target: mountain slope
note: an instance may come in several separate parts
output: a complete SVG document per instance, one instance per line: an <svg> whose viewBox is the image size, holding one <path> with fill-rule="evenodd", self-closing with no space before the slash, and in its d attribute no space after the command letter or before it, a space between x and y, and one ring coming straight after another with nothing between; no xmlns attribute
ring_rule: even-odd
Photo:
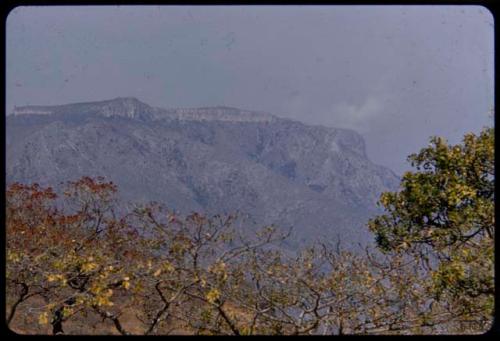
<svg viewBox="0 0 500 341"><path fill-rule="evenodd" d="M181 212L202 211L210 213L239 211L248 215L249 219L243 228L253 228L252 221L257 225L276 223L284 227L295 227L288 246L294 248L308 242L336 238L337 234L348 243L367 243L371 238L363 224L376 210L375 202L382 191L395 190L399 180L390 170L372 163L366 156L362 137L354 131L307 125L268 114L223 107L188 109L166 109L154 108L133 98L118 98L113 100L57 106L40 106L18 107L7 119L7 181L36 182L53 185L85 175L103 176L119 185L121 197L124 201L160 201Z"/></svg>

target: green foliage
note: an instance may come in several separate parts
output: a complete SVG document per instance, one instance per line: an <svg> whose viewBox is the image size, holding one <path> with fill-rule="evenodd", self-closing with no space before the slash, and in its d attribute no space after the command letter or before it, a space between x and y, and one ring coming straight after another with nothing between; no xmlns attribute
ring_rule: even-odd
<svg viewBox="0 0 500 341"><path fill-rule="evenodd" d="M383 193L380 201L386 210L385 214L370 220L369 227L375 234L378 246L386 253L402 253L425 265L429 270L430 294L440 300L446 300L455 307L456 312L468 310L477 321L486 321L491 320L494 295L494 236L495 229L494 200L494 128L486 128L478 135L466 134L461 145L448 145L443 138L432 138L430 146L409 157L412 166L416 167L416 172L407 172L403 177L400 191L395 193Z"/></svg>

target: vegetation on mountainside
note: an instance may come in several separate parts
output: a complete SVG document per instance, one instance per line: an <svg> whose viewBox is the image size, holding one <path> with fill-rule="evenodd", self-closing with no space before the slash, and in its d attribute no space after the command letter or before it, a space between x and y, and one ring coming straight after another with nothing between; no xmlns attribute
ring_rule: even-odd
<svg viewBox="0 0 500 341"><path fill-rule="evenodd" d="M312 246L293 258L281 251L278 245L287 235L271 226L250 235L234 229L236 217L229 215L209 217L197 213L181 216L156 203L136 207L120 215L115 209L115 185L102 179L83 178L67 184L63 197L59 198L51 188L15 183L6 192L6 223L7 263L6 269L7 323L12 330L25 334L183 334L356 334L477 333L486 331L492 323L494 295L493 271L494 211L494 163L493 128L487 128L479 136L467 134L462 145L450 146L443 139L433 138L430 146L409 158L417 171L404 174L399 193L383 193L381 202L387 212L369 221L369 228L374 232L379 249L356 253L343 249L340 244L326 243Z"/></svg>

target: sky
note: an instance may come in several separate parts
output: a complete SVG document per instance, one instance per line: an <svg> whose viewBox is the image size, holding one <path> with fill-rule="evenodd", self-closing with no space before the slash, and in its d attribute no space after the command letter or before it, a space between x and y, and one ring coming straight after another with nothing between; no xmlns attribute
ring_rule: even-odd
<svg viewBox="0 0 500 341"><path fill-rule="evenodd" d="M354 129L365 138L367 153L372 162L389 167L399 175L411 169L405 157L428 145L430 135L444 136L451 143L459 143L466 132L478 132L486 125L493 125L494 91L494 18L486 8L478 6L301 6L41 6L17 7L9 14L6 24L6 114L10 113L15 105L52 105L109 99L130 96L156 107L194 107L222 105L262 111L316 125Z"/></svg>

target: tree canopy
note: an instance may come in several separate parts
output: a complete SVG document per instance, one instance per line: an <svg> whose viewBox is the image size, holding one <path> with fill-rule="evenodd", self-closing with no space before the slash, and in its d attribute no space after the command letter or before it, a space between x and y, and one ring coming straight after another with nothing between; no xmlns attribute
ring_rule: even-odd
<svg viewBox="0 0 500 341"><path fill-rule="evenodd" d="M409 156L409 160L417 171L406 173L403 177L400 191L393 193L383 193L380 201L387 213L369 221L369 228L375 233L377 245L386 253L402 253L412 257L427 268L432 282L429 287L429 294L439 300L449 300L457 310L484 322L491 319L494 301L494 237L495 229L494 198L495 181L494 166L494 128L486 128L478 135L470 133L465 135L462 144L448 145L444 139L437 137L432 138L429 146L418 153Z"/></svg>

